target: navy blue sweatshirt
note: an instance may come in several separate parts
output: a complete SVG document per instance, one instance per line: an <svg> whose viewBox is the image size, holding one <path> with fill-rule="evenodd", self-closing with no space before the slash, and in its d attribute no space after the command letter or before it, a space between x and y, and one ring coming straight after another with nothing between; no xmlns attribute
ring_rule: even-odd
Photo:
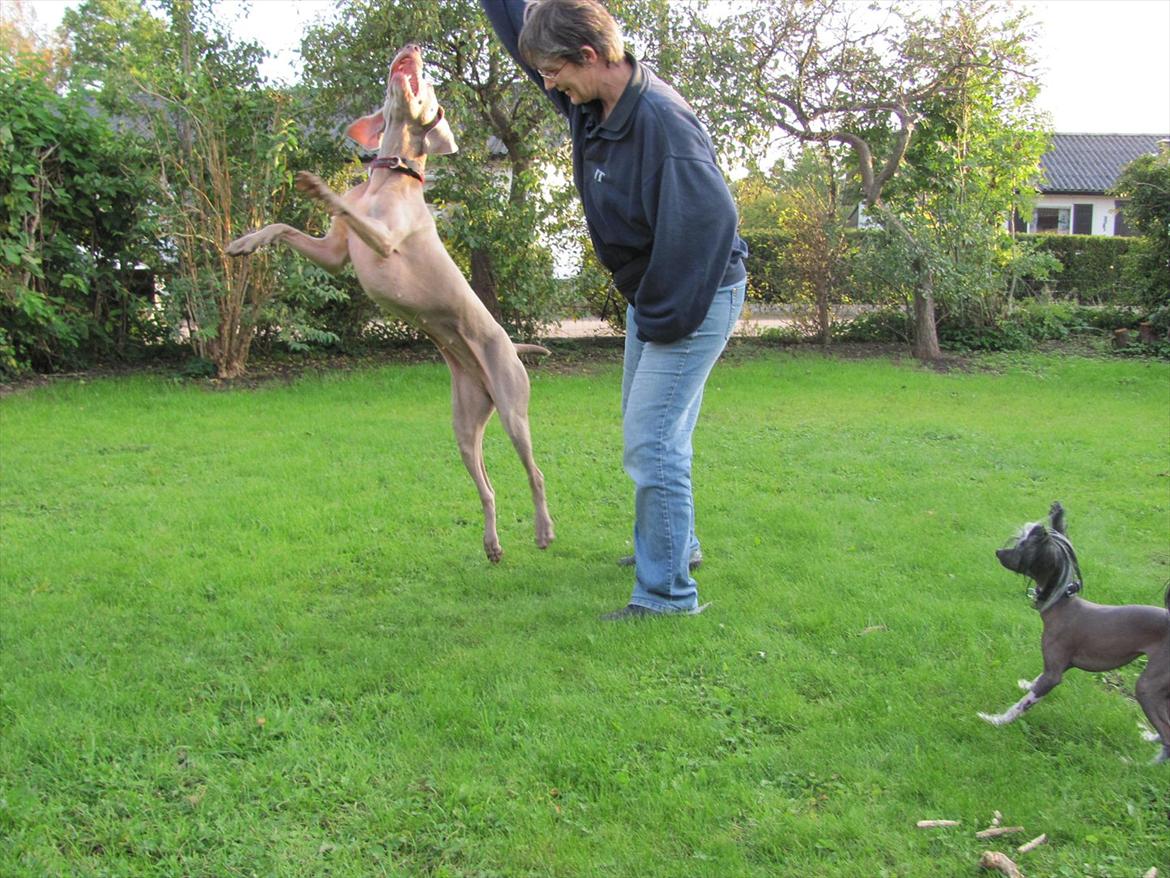
<svg viewBox="0 0 1170 878"><path fill-rule="evenodd" d="M718 167L711 139L681 95L628 54L635 70L623 95L603 122L600 100L575 107L566 95L554 89L545 93L570 123L574 182L582 200L589 233L599 259L613 275L615 284L634 308L639 340L670 343L695 331L705 318L717 288L744 281L747 246L737 234L737 212L729 190ZM480 0L500 40L529 76L543 89L543 78L519 56L518 43L526 0Z"/></svg>

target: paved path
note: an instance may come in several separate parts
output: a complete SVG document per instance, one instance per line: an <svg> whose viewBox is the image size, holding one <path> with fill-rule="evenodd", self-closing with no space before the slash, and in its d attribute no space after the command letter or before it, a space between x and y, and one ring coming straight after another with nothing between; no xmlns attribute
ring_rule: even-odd
<svg viewBox="0 0 1170 878"><path fill-rule="evenodd" d="M604 321L594 318L564 320L554 325L546 331L544 338L569 338L614 337L622 334ZM741 318L734 333L738 336L758 336L768 329L793 325L792 321L773 314L764 314Z"/></svg>

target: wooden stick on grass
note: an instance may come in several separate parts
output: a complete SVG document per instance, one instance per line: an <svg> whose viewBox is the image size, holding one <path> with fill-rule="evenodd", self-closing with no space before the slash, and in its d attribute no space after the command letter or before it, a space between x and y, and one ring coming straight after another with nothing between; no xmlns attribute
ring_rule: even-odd
<svg viewBox="0 0 1170 878"><path fill-rule="evenodd" d="M981 839L991 838L1009 834L1012 834L1024 831L1024 828L1020 826L1014 826L1012 827L993 827L976 833L975 836Z"/></svg>
<svg viewBox="0 0 1170 878"><path fill-rule="evenodd" d="M980 867L986 869L993 869L999 871L1008 878L1024 878L1019 869L1012 860L1002 853L990 851L985 851L982 856L980 862Z"/></svg>
<svg viewBox="0 0 1170 878"><path fill-rule="evenodd" d="M1041 834L1040 836L1024 844L1020 845L1017 849L1017 853L1023 854L1031 851L1047 842L1047 834Z"/></svg>

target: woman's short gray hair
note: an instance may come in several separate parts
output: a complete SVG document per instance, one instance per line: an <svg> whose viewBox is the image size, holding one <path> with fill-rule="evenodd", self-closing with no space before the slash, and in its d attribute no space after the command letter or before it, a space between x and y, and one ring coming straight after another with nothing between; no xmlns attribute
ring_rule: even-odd
<svg viewBox="0 0 1170 878"><path fill-rule="evenodd" d="M619 27L607 8L596 0L530 0L525 10L525 21L519 40L520 52L527 62L537 67L559 58L575 63L583 62L582 47L587 45L592 47L603 61L617 63L624 59L624 46Z"/></svg>

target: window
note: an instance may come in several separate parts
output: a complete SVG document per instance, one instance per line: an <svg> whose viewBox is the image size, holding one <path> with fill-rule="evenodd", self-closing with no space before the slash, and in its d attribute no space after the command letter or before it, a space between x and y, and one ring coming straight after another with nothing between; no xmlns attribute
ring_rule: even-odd
<svg viewBox="0 0 1170 878"><path fill-rule="evenodd" d="M1040 207L1035 209L1035 232L1040 233L1068 234L1070 230L1070 221L1071 209L1066 207L1055 208L1049 207Z"/></svg>
<svg viewBox="0 0 1170 878"><path fill-rule="evenodd" d="M1074 204L1073 209L1073 234L1080 235L1092 235L1093 206L1090 202L1089 204Z"/></svg>
<svg viewBox="0 0 1170 878"><path fill-rule="evenodd" d="M1134 232L1128 225L1125 220L1123 207L1125 202L1118 200L1116 204L1114 227L1114 235L1119 236L1133 236Z"/></svg>

